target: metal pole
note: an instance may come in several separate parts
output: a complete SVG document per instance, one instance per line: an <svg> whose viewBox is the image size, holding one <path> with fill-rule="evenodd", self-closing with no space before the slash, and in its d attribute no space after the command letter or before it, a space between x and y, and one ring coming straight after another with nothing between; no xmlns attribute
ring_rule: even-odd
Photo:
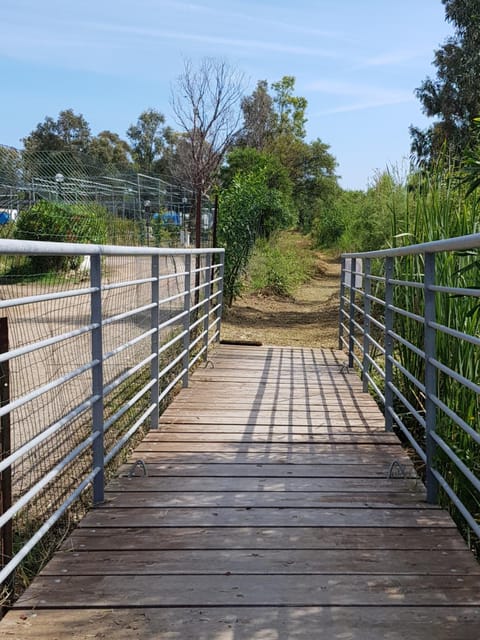
<svg viewBox="0 0 480 640"><path fill-rule="evenodd" d="M191 288L191 277L192 265L191 254L189 253L185 255L185 268L184 289L185 293L184 300L184 315L183 327L185 334L183 340L183 348L185 352L182 365L184 372L182 379L183 387L188 387L189 377L190 347L190 328Z"/></svg>
<svg viewBox="0 0 480 640"><path fill-rule="evenodd" d="M351 262L350 285L349 321L349 337L348 360L348 367L353 369L354 363L354 357L353 359L355 345L354 340L354 330L355 328L353 323L354 319L355 289L356 271L356 267L357 259L352 257Z"/></svg>
<svg viewBox="0 0 480 640"><path fill-rule="evenodd" d="M369 359L370 347L370 335L371 325L370 321L371 309L371 302L370 298L371 294L371 282L370 278L371 270L371 260L367 257L364 261L364 322L363 349L362 372L363 391L368 392L369 383L368 378L370 367Z"/></svg>
<svg viewBox="0 0 480 640"><path fill-rule="evenodd" d="M389 410L393 405L393 391L391 387L393 383L393 364L391 360L393 356L394 341L391 333L393 330L394 321L393 302L393 285L391 284L394 274L394 257L387 257L385 263L385 335L384 339L385 343L385 427L386 431L393 431L393 418Z"/></svg>
<svg viewBox="0 0 480 640"><path fill-rule="evenodd" d="M92 360L96 363L92 370L92 395L99 397L92 407L92 432L98 434L93 443L93 469L98 470L93 482L93 503L96 505L104 502L104 411L103 388L103 351L102 328L102 304L101 281L101 254L92 254L91 259L91 287L95 289L91 295L91 323L96 325L92 332Z"/></svg>
<svg viewBox="0 0 480 640"><path fill-rule="evenodd" d="M159 416L159 407L158 403L159 393L159 322L160 315L159 310L159 255L153 255L151 259L151 274L152 278L151 289L151 300L154 305L151 310L151 329L154 330L151 337L151 352L154 356L151 362L150 370L151 380L155 381L151 389L150 395L151 399L151 403L155 405L155 409L151 415L151 428L154 429L158 428Z"/></svg>
<svg viewBox="0 0 480 640"><path fill-rule="evenodd" d="M219 290L219 294L218 299L219 309L217 313L217 316L219 319L217 326L218 330L218 341L220 340L221 332L221 326L223 310L223 303L224 269L224 252L219 254L220 259L219 268L219 274L220 280L218 286Z"/></svg>
<svg viewBox="0 0 480 640"><path fill-rule="evenodd" d="M203 327L204 335L205 361L208 361L208 350L209 328L210 300L212 288L212 255L210 252L206 257L206 265L205 278L208 278L204 292L204 302L203 306L204 318Z"/></svg>
<svg viewBox="0 0 480 640"><path fill-rule="evenodd" d="M1 528L0 547L0 569L4 568L13 556L13 524L11 519ZM0 496L0 514L3 515L12 505L12 486L11 465L1 471ZM11 453L11 429L10 412L0 418L0 460L6 459ZM9 360L0 363L0 406L6 406L10 401L10 381ZM2 317L0 321L0 353L7 353L9 349L8 318ZM13 574L11 574L3 584L9 596L13 594Z"/></svg>
<svg viewBox="0 0 480 640"><path fill-rule="evenodd" d="M340 298L339 321L339 349L342 350L344 345L343 344L343 316L344 306L345 284L345 268L346 260L343 256L341 259Z"/></svg>
<svg viewBox="0 0 480 640"><path fill-rule="evenodd" d="M424 292L425 304L424 349L425 353L425 381L426 403L425 407L426 437L426 477L427 499L428 503L436 503L438 495L438 482L432 473L436 447L431 435L436 430L436 407L432 399L436 393L437 375L436 368L431 362L436 356L436 330L430 325L436 321L435 292L430 289L435 283L435 253L426 253L425 258Z"/></svg>

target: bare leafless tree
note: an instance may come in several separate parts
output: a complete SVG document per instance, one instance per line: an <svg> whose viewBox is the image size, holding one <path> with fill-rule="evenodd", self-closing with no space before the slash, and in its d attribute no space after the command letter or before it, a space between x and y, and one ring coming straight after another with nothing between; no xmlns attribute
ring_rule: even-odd
<svg viewBox="0 0 480 640"><path fill-rule="evenodd" d="M240 103L243 95L244 78L240 72L224 61L205 57L196 69L190 61L185 61L183 73L179 76L172 90L171 104L177 123L183 131L178 153L179 167L184 177L188 177L191 186L196 194L196 246L200 246L201 196L208 192L214 181L216 173L226 153L235 140L239 132L241 117Z"/></svg>

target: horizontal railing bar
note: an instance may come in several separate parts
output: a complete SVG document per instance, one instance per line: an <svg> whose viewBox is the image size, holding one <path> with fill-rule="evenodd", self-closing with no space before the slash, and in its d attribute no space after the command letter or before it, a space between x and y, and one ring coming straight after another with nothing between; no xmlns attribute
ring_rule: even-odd
<svg viewBox="0 0 480 640"><path fill-rule="evenodd" d="M0 408L0 417L9 413L21 407L44 394L72 380L90 370L100 362L97 361L92 361L54 380L47 384L37 388Z"/></svg>
<svg viewBox="0 0 480 640"><path fill-rule="evenodd" d="M476 536L480 538L480 526L479 524L468 510L452 488L442 475L434 468L432 467L431 472L440 485L452 502L462 515L465 520Z"/></svg>
<svg viewBox="0 0 480 640"><path fill-rule="evenodd" d="M408 281L396 279L390 279L388 284L402 286L411 288L424 289L425 287L424 282Z"/></svg>
<svg viewBox="0 0 480 640"><path fill-rule="evenodd" d="M433 364L436 368L475 393L475 394L480 395L480 386L457 372L444 364L433 358L429 358L429 362Z"/></svg>
<svg viewBox="0 0 480 640"><path fill-rule="evenodd" d="M166 298L164 298L160 299L158 303L160 307L165 304L176 300L180 298L184 298L187 294L186 290L181 292L173 295Z"/></svg>
<svg viewBox="0 0 480 640"><path fill-rule="evenodd" d="M369 342L374 345L377 350L383 355L385 354L385 349L377 340L373 338L371 334L369 334L368 337Z"/></svg>
<svg viewBox="0 0 480 640"><path fill-rule="evenodd" d="M83 327L59 335L51 338L49 338L21 347L0 354L0 363L17 358L39 350L59 343L60 342L74 338L88 333L100 326L96 324L90 324Z"/></svg>
<svg viewBox="0 0 480 640"><path fill-rule="evenodd" d="M426 454L424 451L415 439L409 430L404 424L402 420L394 410L393 407L389 407L388 410L393 419L404 435L407 438L411 445L425 464L426 462Z"/></svg>
<svg viewBox="0 0 480 640"><path fill-rule="evenodd" d="M206 255L212 253L224 254L225 250L221 248L203 248L181 249L148 247L105 245L66 243L9 239L1 239L0 244L0 253L11 255L19 254L28 255L70 255L85 256L89 255L112 256L172 256L195 255Z"/></svg>
<svg viewBox="0 0 480 640"><path fill-rule="evenodd" d="M104 353L103 361L105 362L111 358L118 355L133 346L144 340L152 335L157 332L157 328L153 328L120 345L114 349L108 352Z"/></svg>
<svg viewBox="0 0 480 640"><path fill-rule="evenodd" d="M182 352L177 355L174 359L169 362L167 366L162 369L159 373L159 379L160 379L170 371L178 362L182 360L182 359L188 351L189 350L185 349Z"/></svg>
<svg viewBox="0 0 480 640"><path fill-rule="evenodd" d="M433 431L431 435L432 438L441 449L449 458L454 463L456 467L473 486L478 491L480 491L480 480L475 475L463 462L442 437L437 432Z"/></svg>
<svg viewBox="0 0 480 640"><path fill-rule="evenodd" d="M207 350L205 344L196 355L190 362L189 365L189 369L191 369L196 362L206 351ZM201 338L205 337L203 333L200 337ZM199 339L194 342L199 343ZM193 342L192 345L193 347Z"/></svg>
<svg viewBox="0 0 480 640"><path fill-rule="evenodd" d="M0 516L0 529L10 520L36 496L48 484L62 471L100 435L100 432L95 432L80 443L66 456L41 478L37 483L30 487L28 491L24 494L7 510Z"/></svg>
<svg viewBox="0 0 480 640"><path fill-rule="evenodd" d="M117 283L105 284L101 287L102 292L106 292L119 289L133 286L137 286L143 284L147 284L153 282L157 280L157 278L151 277L145 278L119 282Z"/></svg>
<svg viewBox="0 0 480 640"><path fill-rule="evenodd" d="M369 383L373 388L380 399L382 403L385 403L385 396L376 383L372 377L367 373L365 373L365 377L366 377Z"/></svg>
<svg viewBox="0 0 480 640"><path fill-rule="evenodd" d="M0 301L0 310L14 306L19 306L47 301L64 299L87 295L90 295L98 289L91 287L89 288L68 290L68 291L44 294L38 294L38 295L15 298Z"/></svg>
<svg viewBox="0 0 480 640"><path fill-rule="evenodd" d="M422 393L426 393L425 385L422 383L411 373L397 360L393 356L389 356L389 359L398 370L419 389Z"/></svg>
<svg viewBox="0 0 480 640"><path fill-rule="evenodd" d="M440 409L458 426L474 440L478 444L480 444L480 434L467 423L436 396L431 396L432 402Z"/></svg>
<svg viewBox="0 0 480 640"><path fill-rule="evenodd" d="M102 320L102 327L108 326L112 324L139 314L152 309L156 307L156 303L150 303L143 306L135 308L126 312L114 315Z"/></svg>
<svg viewBox="0 0 480 640"><path fill-rule="evenodd" d="M0 584L4 582L8 576L12 573L21 562L67 510L72 503L78 498L85 489L93 480L101 469L97 467L85 478L75 490L49 518L45 522L21 549L15 555L5 566L0 572Z"/></svg>
<svg viewBox="0 0 480 640"><path fill-rule="evenodd" d="M461 296L480 297L480 289L467 288L457 287L452 287L437 285L430 285L428 289L435 292L453 294Z"/></svg>
<svg viewBox="0 0 480 640"><path fill-rule="evenodd" d="M415 418L420 425L424 428L426 427L425 420L415 408L406 398L400 390L392 382L388 382L388 386L402 403L409 411Z"/></svg>
<svg viewBox="0 0 480 640"><path fill-rule="evenodd" d="M171 381L163 391L159 394L158 403L160 403L163 399L180 380L182 379L186 372L184 368L178 375Z"/></svg>
<svg viewBox="0 0 480 640"><path fill-rule="evenodd" d="M161 330L172 324L174 324L178 321L190 313L189 312L188 310L182 310L179 314L175 315L163 322L158 325L158 329Z"/></svg>
<svg viewBox="0 0 480 640"><path fill-rule="evenodd" d="M161 354L183 338L188 332L189 331L185 330L175 336L161 346L158 351L158 355L162 355Z"/></svg>
<svg viewBox="0 0 480 640"><path fill-rule="evenodd" d="M365 359L369 362L371 366L373 366L381 377L383 380L385 377L385 372L381 367L369 354L365 353L364 355Z"/></svg>
<svg viewBox="0 0 480 640"><path fill-rule="evenodd" d="M476 346L480 346L480 338L465 333L435 322L429 322L428 326L437 330L442 333L459 339L470 343Z"/></svg>
<svg viewBox="0 0 480 640"><path fill-rule="evenodd" d="M387 305L387 309L391 310L398 314L410 319L417 321L420 324L425 324L425 317L413 313L396 306L392 305Z"/></svg>
<svg viewBox="0 0 480 640"><path fill-rule="evenodd" d="M153 413L156 408L157 403L153 403L149 405L149 406L126 433L119 439L108 453L104 458L104 465L107 465L123 447L131 438L134 433L136 432L149 416Z"/></svg>
<svg viewBox="0 0 480 640"><path fill-rule="evenodd" d="M138 400L142 397L156 384L156 380L152 379L146 384L133 396L125 403L122 406L119 410L104 422L104 432L107 432L115 422L119 419L130 409L135 405Z"/></svg>
<svg viewBox="0 0 480 640"><path fill-rule="evenodd" d="M365 297L372 302L379 304L384 307L385 307L386 304L385 301L375 296L370 294Z"/></svg>
<svg viewBox="0 0 480 640"><path fill-rule="evenodd" d="M156 354L149 354L148 356L134 366L124 372L103 388L103 395L104 397L111 393L115 389L126 380L148 364L156 357Z"/></svg>
<svg viewBox="0 0 480 640"><path fill-rule="evenodd" d="M425 359L425 352L420 349L404 338L395 332L393 331L388 331L389 335L393 337L397 341L402 344L414 353L423 359Z"/></svg>
<svg viewBox="0 0 480 640"><path fill-rule="evenodd" d="M377 258L398 257L428 253L437 253L441 252L480 248L480 233L447 239L434 241L375 251L359 253L346 253L341 256L346 259L353 258Z"/></svg>
<svg viewBox="0 0 480 640"><path fill-rule="evenodd" d="M67 424L90 408L100 400L100 396L92 396L80 404L59 420L55 422L49 427L20 447L0 462L0 472L10 466L39 444L62 429Z"/></svg>
<svg viewBox="0 0 480 640"><path fill-rule="evenodd" d="M354 303L353 302L350 306L363 316L364 314L364 309L358 305Z"/></svg>
<svg viewBox="0 0 480 640"><path fill-rule="evenodd" d="M383 276L378 276L370 274L366 276L367 279L373 281L385 283L386 282L386 278Z"/></svg>
<svg viewBox="0 0 480 640"><path fill-rule="evenodd" d="M365 317L375 326L381 330L381 331L385 331L385 325L369 314L368 313Z"/></svg>

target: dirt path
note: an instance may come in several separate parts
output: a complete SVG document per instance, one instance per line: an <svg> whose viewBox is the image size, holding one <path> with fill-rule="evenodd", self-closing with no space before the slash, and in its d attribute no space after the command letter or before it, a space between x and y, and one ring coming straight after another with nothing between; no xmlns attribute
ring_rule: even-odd
<svg viewBox="0 0 480 640"><path fill-rule="evenodd" d="M248 295L237 300L231 309L225 310L222 326L222 340L254 340L270 345L282 345L338 348L338 321L340 264L330 257L322 255L320 273L296 291L294 298L289 300L257 295Z"/></svg>

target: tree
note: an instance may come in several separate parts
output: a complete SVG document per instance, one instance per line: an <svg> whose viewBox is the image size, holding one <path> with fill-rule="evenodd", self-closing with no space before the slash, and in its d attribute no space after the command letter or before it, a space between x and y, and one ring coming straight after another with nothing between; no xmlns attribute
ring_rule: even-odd
<svg viewBox="0 0 480 640"><path fill-rule="evenodd" d="M263 151L271 141L275 131L276 115L273 106L273 99L268 92L268 84L266 80L258 81L256 88L250 96L244 97L241 102L241 107L243 115L243 125L242 130L238 137L237 144Z"/></svg>
<svg viewBox="0 0 480 640"><path fill-rule="evenodd" d="M243 76L225 62L206 57L196 71L189 60L185 62L183 73L177 80L175 89L172 94L172 106L177 122L183 131L182 142L184 149L184 170L189 173L190 185L196 195L196 246L200 246L201 202L202 194L206 193L211 187L218 169L227 151L233 144L239 132L240 112L240 102L242 95Z"/></svg>
<svg viewBox="0 0 480 640"><path fill-rule="evenodd" d="M92 139L89 148L89 154L93 166L98 174L116 172L125 173L132 169L132 164L130 158L131 151L128 143L120 138L119 135L105 129Z"/></svg>
<svg viewBox="0 0 480 640"><path fill-rule="evenodd" d="M299 139L304 139L306 134L305 129L306 120L305 113L307 106L307 100L303 97L294 96L293 92L295 88L295 78L292 76L284 76L280 81L272 83L272 88L274 91L273 102L275 107L276 117L276 125L275 127L277 135L282 135L289 134Z"/></svg>
<svg viewBox="0 0 480 640"><path fill-rule="evenodd" d="M415 92L422 104L424 113L429 117L434 117L438 120L424 131L410 126L412 141L412 152L419 162L428 162L435 158L445 143L454 156L459 157L469 146L474 118L480 115L480 86L478 82L478 73L480 69L480 6L477 0L441 0L445 6L446 20L454 26L455 32L435 54L434 63L437 69L437 75L435 79L427 77Z"/></svg>
<svg viewBox="0 0 480 640"><path fill-rule="evenodd" d="M131 125L127 131L127 136L131 143L131 151L137 170L142 173L151 174L155 172L163 172L162 160L170 131L168 127L163 127L165 120L165 116L155 109L147 109L141 113L136 123Z"/></svg>

